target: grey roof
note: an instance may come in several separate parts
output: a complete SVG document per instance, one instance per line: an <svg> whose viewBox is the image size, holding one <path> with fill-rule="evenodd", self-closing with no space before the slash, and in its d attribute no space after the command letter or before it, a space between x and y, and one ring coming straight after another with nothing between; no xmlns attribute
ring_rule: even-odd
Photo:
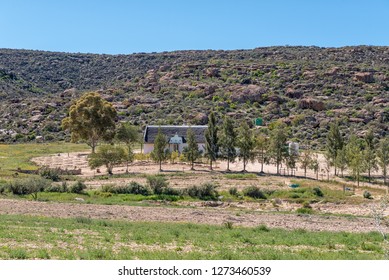
<svg viewBox="0 0 389 280"><path fill-rule="evenodd" d="M187 131L190 127L195 134L197 144L198 143L205 143L205 131L208 126L203 126L205 125L199 126L200 125L186 126L163 125L160 126L156 125L149 125L145 127L144 138L144 143L153 143L158 133L158 130L161 129L162 134L166 135L168 139L175 136L175 134L183 138L183 142L186 143L186 139Z"/></svg>

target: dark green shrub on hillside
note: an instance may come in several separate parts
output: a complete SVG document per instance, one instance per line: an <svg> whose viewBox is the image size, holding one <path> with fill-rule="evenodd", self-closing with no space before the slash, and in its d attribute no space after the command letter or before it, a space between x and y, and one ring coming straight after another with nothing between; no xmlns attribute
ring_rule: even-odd
<svg viewBox="0 0 389 280"><path fill-rule="evenodd" d="M265 199L267 198L264 192L257 187L253 186L249 186L251 187L247 187L243 190L243 194L252 198L259 199Z"/></svg>

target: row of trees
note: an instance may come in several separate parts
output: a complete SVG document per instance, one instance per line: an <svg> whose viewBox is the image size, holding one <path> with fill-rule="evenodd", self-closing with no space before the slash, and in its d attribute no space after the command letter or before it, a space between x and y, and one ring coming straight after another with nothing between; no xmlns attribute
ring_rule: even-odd
<svg viewBox="0 0 389 280"><path fill-rule="evenodd" d="M353 134L347 139L343 137L337 122L335 122L330 127L326 140L326 150L325 154L327 165L327 169L334 166L334 174L339 176L338 172L343 178L343 173L345 169L348 169L356 181L358 186L360 181L361 174L367 172L369 183L371 180L371 176L372 172L377 171L380 167L384 179L384 183L386 186L387 176L387 171L389 163L389 138L387 137L383 138L379 141L376 139L372 130L367 131L363 138L359 138Z"/></svg>

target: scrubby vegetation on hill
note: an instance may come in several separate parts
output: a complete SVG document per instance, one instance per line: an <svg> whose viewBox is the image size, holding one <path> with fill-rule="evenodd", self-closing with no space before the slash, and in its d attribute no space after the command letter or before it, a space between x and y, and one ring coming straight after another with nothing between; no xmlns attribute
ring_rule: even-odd
<svg viewBox="0 0 389 280"><path fill-rule="evenodd" d="M378 137L389 133L389 47L360 46L339 48L297 47L274 47L232 51L182 51L146 54L118 55L74 54L35 51L0 49L0 141L30 141L41 135L46 140L62 139L70 137L61 130L60 123L73 101L85 91L98 90L104 98L113 103L121 120L128 120L136 125L155 124L205 124L212 107L218 116L229 115L236 119L249 120L261 116L267 123L280 119L292 127L292 135L299 140L323 147L329 124L334 118L338 118L341 129L347 134L351 130L361 134L371 128Z"/></svg>

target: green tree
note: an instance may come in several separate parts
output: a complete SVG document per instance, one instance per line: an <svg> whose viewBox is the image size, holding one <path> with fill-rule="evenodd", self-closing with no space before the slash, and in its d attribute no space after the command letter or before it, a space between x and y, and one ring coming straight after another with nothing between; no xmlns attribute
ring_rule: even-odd
<svg viewBox="0 0 389 280"><path fill-rule="evenodd" d="M369 183L371 180L371 173L372 171L376 171L378 170L377 159L374 135L371 129L366 134L364 138L365 144L365 149L363 153L365 165L368 173L368 177Z"/></svg>
<svg viewBox="0 0 389 280"><path fill-rule="evenodd" d="M335 171L334 169L335 177L337 174L337 168L335 163L338 151L342 149L344 144L344 141L340 131L338 122L336 121L330 125L330 128L326 138L326 152L330 161L331 166L334 166Z"/></svg>
<svg viewBox="0 0 389 280"><path fill-rule="evenodd" d="M377 154L378 156L378 162L381 169L384 180L384 185L388 184L387 183L387 171L389 163L389 137L385 137L380 140ZM388 188L387 191L388 193Z"/></svg>
<svg viewBox="0 0 389 280"><path fill-rule="evenodd" d="M312 150L303 150L300 157L300 166L304 171L304 177L306 177L307 170L310 166L312 164L313 158L313 154Z"/></svg>
<svg viewBox="0 0 389 280"><path fill-rule="evenodd" d="M229 162L234 162L237 156L236 149L237 136L234 128L232 120L227 116L225 116L224 119L222 129L222 133L220 141L220 150L222 158L226 159L227 161L227 171L230 171L229 166Z"/></svg>
<svg viewBox="0 0 389 280"><path fill-rule="evenodd" d="M199 150L194 131L189 127L189 128L187 131L187 137L186 135L187 141L187 146L183 149L183 153L187 161L191 162L191 170L194 170L194 162L199 158L201 154Z"/></svg>
<svg viewBox="0 0 389 280"><path fill-rule="evenodd" d="M69 116L62 120L62 126L64 130L69 129L71 133L71 138L73 142L80 140L85 140L88 145L92 148L92 153L94 153L97 145L100 140L109 141L113 139L115 132L115 122L117 115L117 113L112 104L102 98L98 93L91 92L85 94L70 107Z"/></svg>
<svg viewBox="0 0 389 280"><path fill-rule="evenodd" d="M287 139L287 137L286 128L284 124L279 123L275 125L274 126L270 133L270 137L269 148L270 156L273 162L276 164L277 168L277 174L281 174L279 168L284 159L287 157L288 152L288 148L286 143Z"/></svg>
<svg viewBox="0 0 389 280"><path fill-rule="evenodd" d="M265 163L268 163L267 151L269 143L269 138L262 134L258 134L260 135L257 135L255 140L256 142L256 152L258 159L258 160L261 165L261 169L260 173L264 173L263 168Z"/></svg>
<svg viewBox="0 0 389 280"><path fill-rule="evenodd" d="M360 177L360 175L365 169L363 153L361 144L358 138L354 135L352 135L347 145L346 146L346 152L349 170L351 170L354 178L357 182L357 186L359 187Z"/></svg>
<svg viewBox="0 0 389 280"><path fill-rule="evenodd" d="M97 168L101 166L105 166L107 168L108 174L112 175L113 168L118 165L126 161L128 156L125 150L122 146L110 145L102 145L98 147L97 152L91 154L88 159L88 164L92 169Z"/></svg>
<svg viewBox="0 0 389 280"><path fill-rule="evenodd" d="M129 162L132 162L134 157L133 152L132 146L137 142L139 141L139 135L137 127L134 126L127 122L128 123L122 123L119 127L116 132L116 139L121 142L125 143L127 150L127 154L128 156L126 160L126 173L128 173L128 170Z"/></svg>
<svg viewBox="0 0 389 280"><path fill-rule="evenodd" d="M211 112L209 116L208 128L205 132L205 136L206 144L205 148L206 154L205 152L206 157L210 160L210 170L213 170L212 163L217 160L218 156L219 148L218 129L215 116L213 112Z"/></svg>
<svg viewBox="0 0 389 280"><path fill-rule="evenodd" d="M317 153L313 153L312 155L312 159L310 164L309 167L309 168L313 170L316 175L316 180L318 180L318 177L320 168L320 164L318 159L318 155Z"/></svg>
<svg viewBox="0 0 389 280"><path fill-rule="evenodd" d="M164 161L165 160L167 155L165 150L168 143L167 138L162 132L160 128L158 129L158 133L154 141L154 148L152 152L151 151L151 156L153 160L159 163L159 171L162 171L162 161Z"/></svg>
<svg viewBox="0 0 389 280"><path fill-rule="evenodd" d="M249 161L253 161L255 157L254 148L255 150L255 139L252 130L251 130L246 122L243 122L240 126L238 130L237 142L237 146L239 149L239 154L238 156L241 161L242 159L243 165L243 172L246 172L246 168L247 164Z"/></svg>
<svg viewBox="0 0 389 280"><path fill-rule="evenodd" d="M347 168L348 160L347 162L347 157L346 146L343 146L343 148L339 150L338 151L335 162L336 167L341 171L341 175L343 178L344 174L344 170Z"/></svg>

